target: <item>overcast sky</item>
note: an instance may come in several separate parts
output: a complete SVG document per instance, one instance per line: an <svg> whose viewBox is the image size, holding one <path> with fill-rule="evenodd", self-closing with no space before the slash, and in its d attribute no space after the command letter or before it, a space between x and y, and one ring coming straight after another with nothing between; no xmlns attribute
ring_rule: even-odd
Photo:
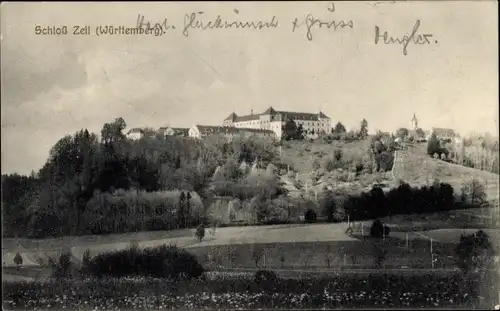
<svg viewBox="0 0 500 311"><path fill-rule="evenodd" d="M167 125L189 127L193 124L219 124L232 110L241 115L265 110L271 105L277 110L312 112L323 111L335 122L340 121L349 129L358 127L362 118L367 118L370 130L395 131L396 127L409 126L414 112L424 130L434 127L452 127L463 133L470 131L498 133L498 10L495 1L481 2L458 1L426 3L336 3L336 13L328 12L329 2L313 3L140 3L3 3L1 14L2 46L2 172L28 173L43 166L51 147L63 136L84 128L99 133L104 123L122 116L129 127L151 126L156 128ZM71 25L114 25L135 26L138 14L144 15L146 20L157 21L167 18L178 29L162 37L130 36L35 36L34 31L37 25ZM275 14L280 28L260 31L235 29L198 31L192 29L188 38L181 35L185 13L204 11L203 20L213 19L219 14L229 20L269 20ZM409 45L407 56L403 55L401 46L374 44L375 25L397 37L410 33L417 19L421 22L417 33L433 33L432 45ZM355 28L339 30L314 29L312 41L307 40L304 26L292 33L292 21L296 18L302 21L308 12L317 18L353 21Z"/></svg>

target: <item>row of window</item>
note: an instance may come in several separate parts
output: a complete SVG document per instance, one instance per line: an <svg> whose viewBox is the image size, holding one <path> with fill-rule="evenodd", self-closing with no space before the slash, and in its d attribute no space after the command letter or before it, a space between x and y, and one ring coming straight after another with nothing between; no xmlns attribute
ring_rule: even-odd
<svg viewBox="0 0 500 311"><path fill-rule="evenodd" d="M320 127L328 126L328 124L323 122L319 123L319 121L308 122L304 121L300 122L301 121L297 122L297 124L305 126L322 126ZM268 121L250 121L252 122L247 122L243 123L241 122L235 123L235 126L238 127L242 127L250 125L266 124L270 122Z"/></svg>

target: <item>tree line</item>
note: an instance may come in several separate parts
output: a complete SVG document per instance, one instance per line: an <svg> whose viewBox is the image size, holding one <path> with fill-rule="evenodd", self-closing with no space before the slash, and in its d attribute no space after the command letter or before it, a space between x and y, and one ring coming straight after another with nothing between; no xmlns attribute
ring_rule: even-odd
<svg viewBox="0 0 500 311"><path fill-rule="evenodd" d="M72 135L68 135L60 139L51 149L47 161L39 171L26 176L16 174L2 175L2 211L4 222L4 236L78 235L88 233L89 230L107 232L115 230L107 227L127 227L122 230L131 230L158 226L156 219L177 210L180 204L179 192L167 200L165 194L179 189L186 193L195 193L202 205L213 197L212 178L217 167L222 166L227 162L236 163L242 162L253 163L258 159L265 164L276 160L276 149L273 143L259 137L237 138L230 141L217 137L210 137L204 140L197 140L184 137L148 137L135 141L127 140L123 132L127 125L121 117L103 125L100 137L84 129ZM158 206L150 209L157 211L159 216L134 224L106 223L106 219L113 219L112 215L124 214L129 215L140 214L140 211L151 206Z"/></svg>

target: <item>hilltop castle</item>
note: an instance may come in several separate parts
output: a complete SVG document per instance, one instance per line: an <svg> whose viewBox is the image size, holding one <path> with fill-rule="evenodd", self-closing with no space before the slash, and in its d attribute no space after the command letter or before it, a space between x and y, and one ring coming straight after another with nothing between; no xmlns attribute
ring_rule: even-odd
<svg viewBox="0 0 500 311"><path fill-rule="evenodd" d="M270 130L274 132L277 138L281 138L283 133L283 128L286 123L291 120L295 122L297 126L301 125L306 134L331 133L331 122L330 118L320 111L321 112L315 113L292 112L284 111L277 111L270 106L267 110L259 114L254 114L253 109L249 115L239 116L232 112L223 122L223 126L227 127L259 129L264 130Z"/></svg>

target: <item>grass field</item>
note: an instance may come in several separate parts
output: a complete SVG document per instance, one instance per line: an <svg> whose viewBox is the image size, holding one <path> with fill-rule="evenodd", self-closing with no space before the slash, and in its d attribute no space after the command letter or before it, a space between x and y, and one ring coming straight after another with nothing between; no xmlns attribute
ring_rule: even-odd
<svg viewBox="0 0 500 311"><path fill-rule="evenodd" d="M462 186L474 178L478 179L481 183L485 185L488 200L498 200L499 196L499 175L496 174L446 162L429 157L426 153L426 144L409 144L407 148L399 151L396 157L393 172L396 180L403 180L413 186L420 186L430 184L436 179L450 184L454 187L455 193L459 194Z"/></svg>
<svg viewBox="0 0 500 311"><path fill-rule="evenodd" d="M376 256L381 250L385 252L385 259L382 264L387 268L399 268L403 266L427 268L431 266L430 251L430 238L433 238L433 252L438 260L435 267L454 267L454 248L462 233L475 231L479 228L484 228L481 217L472 217L477 210L469 210L467 215L457 211L455 219L452 212L410 216L394 216L382 220L393 229L389 238L381 241L374 241L367 238L371 222L355 223L353 236L348 236L345 232L348 225L344 223L332 224L303 224L247 227L230 227L217 229L215 236L210 235L210 229L201 244L194 237L194 230L183 230L151 233L114 235L97 239L93 237L83 237L47 240L40 241L38 249L32 241L22 240L23 247L3 248L3 267L14 267L13 258L18 250L23 257L24 266L37 265L40 257L44 263L51 257L57 257L65 247L70 249L76 261L80 261L86 249L93 255L107 251L124 249L130 246L130 242L138 242L141 248L165 244L176 244L187 249L198 256L207 267L240 267L255 268L254 254L258 249L263 253L257 264L270 268L289 268L312 269L341 267L348 268L373 268ZM498 230L486 230L498 246ZM12 246L17 245L13 239L4 244ZM360 228L363 223L363 236Z"/></svg>

